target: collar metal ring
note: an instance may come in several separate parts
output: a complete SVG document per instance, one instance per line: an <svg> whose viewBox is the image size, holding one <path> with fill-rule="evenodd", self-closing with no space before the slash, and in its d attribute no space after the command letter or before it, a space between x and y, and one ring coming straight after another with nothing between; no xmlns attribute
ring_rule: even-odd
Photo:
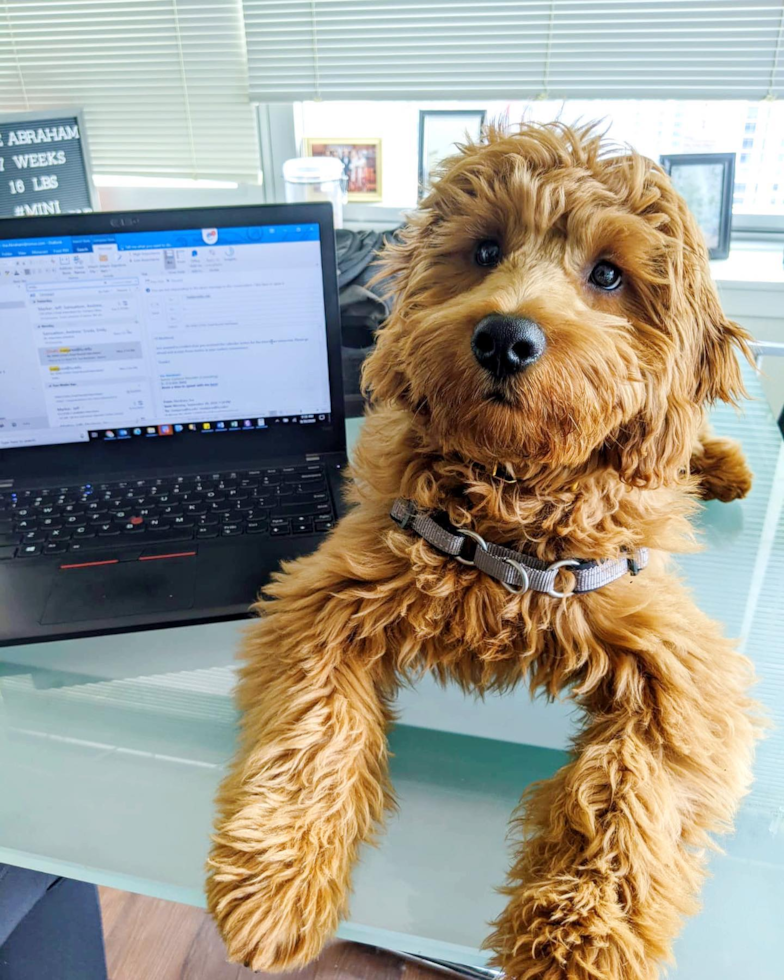
<svg viewBox="0 0 784 980"><path fill-rule="evenodd" d="M474 540L479 548L487 552L487 542L478 534L468 529L458 528L457 531L461 536L466 536ZM468 566L475 566L475 561L463 558L458 555L455 555L456 560L461 563Z"/></svg>
<svg viewBox="0 0 784 980"><path fill-rule="evenodd" d="M551 563L548 567L547 571L556 571L561 568L572 567L579 565L579 561L572 559L565 559ZM545 593L554 598L565 598L574 594L574 590L569 593L560 592L553 587ZM555 576L552 582L555 583Z"/></svg>
<svg viewBox="0 0 784 980"><path fill-rule="evenodd" d="M511 593L517 595L525 593L529 589L530 581L528 573L525 567L519 562L508 557L504 557L503 561L518 571L522 578L522 585L517 587L505 582L501 582L505 589Z"/></svg>

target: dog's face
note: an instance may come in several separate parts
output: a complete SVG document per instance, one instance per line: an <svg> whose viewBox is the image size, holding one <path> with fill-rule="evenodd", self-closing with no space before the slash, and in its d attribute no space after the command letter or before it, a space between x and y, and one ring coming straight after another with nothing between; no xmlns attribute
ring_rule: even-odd
<svg viewBox="0 0 784 980"><path fill-rule="evenodd" d="M589 131L554 126L526 127L512 136L491 130L486 143L468 146L445 166L442 176L405 231L403 244L388 250L385 265L394 278L395 309L365 370L365 382L375 400L394 401L410 410L444 452L454 452L489 466L502 461L516 470L527 467L574 470L593 458L615 468L626 482L647 486L672 481L687 463L701 404L713 398L731 399L743 389L732 345L745 343L745 332L724 318L710 279L705 248L687 208L659 167L636 155L605 156L601 140Z"/></svg>

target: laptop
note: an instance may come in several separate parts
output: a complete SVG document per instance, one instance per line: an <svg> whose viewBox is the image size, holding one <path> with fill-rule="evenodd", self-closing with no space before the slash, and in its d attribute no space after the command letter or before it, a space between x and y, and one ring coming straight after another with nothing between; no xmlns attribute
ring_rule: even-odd
<svg viewBox="0 0 784 980"><path fill-rule="evenodd" d="M220 620L243 616L279 562L314 550L340 514L340 481L346 458L335 247L331 205L325 203L75 215L0 221L0 645Z"/></svg>

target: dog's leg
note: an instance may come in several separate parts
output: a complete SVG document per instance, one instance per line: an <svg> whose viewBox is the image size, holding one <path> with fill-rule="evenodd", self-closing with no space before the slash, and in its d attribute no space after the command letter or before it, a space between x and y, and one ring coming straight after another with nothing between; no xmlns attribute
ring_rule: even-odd
<svg viewBox="0 0 784 980"><path fill-rule="evenodd" d="M690 472L699 478L700 495L705 499L716 499L726 502L747 496L751 488L753 477L739 444L734 440L714 435L706 423L701 429L692 454Z"/></svg>
<svg viewBox="0 0 784 980"><path fill-rule="evenodd" d="M703 849L710 846L709 833L729 830L736 806L749 785L751 752L755 735L754 708L747 695L752 668L680 592L669 586L667 612L658 606L605 625L604 676L579 698L588 712L588 725L576 742L574 759L550 781L531 788L520 819L524 839L508 882L509 903L488 942L508 976L517 980L651 980L658 976L658 963L669 958L671 942L680 928L682 916L697 911L697 892L704 874Z"/></svg>
<svg viewBox="0 0 784 980"><path fill-rule="evenodd" d="M276 594L248 635L238 697L243 714L241 747L218 797L219 814L209 865L208 904L227 945L230 959L260 970L288 970L302 965L316 957L346 911L352 866L361 843L371 838L390 800L386 774L388 708L380 683L380 660L368 656L368 642L355 642L357 600L341 595L340 564L339 529L320 552L290 566L271 591Z"/></svg>

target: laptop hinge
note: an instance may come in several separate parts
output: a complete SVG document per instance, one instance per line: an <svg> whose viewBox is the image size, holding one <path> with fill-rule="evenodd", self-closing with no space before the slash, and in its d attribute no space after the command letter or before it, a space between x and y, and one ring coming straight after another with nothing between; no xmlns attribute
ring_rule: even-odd
<svg viewBox="0 0 784 980"><path fill-rule="evenodd" d="M317 461L321 459L321 454L306 454L305 459L310 462Z"/></svg>
<svg viewBox="0 0 784 980"><path fill-rule="evenodd" d="M13 487L14 481L13 479L0 479L0 489L8 489Z"/></svg>

